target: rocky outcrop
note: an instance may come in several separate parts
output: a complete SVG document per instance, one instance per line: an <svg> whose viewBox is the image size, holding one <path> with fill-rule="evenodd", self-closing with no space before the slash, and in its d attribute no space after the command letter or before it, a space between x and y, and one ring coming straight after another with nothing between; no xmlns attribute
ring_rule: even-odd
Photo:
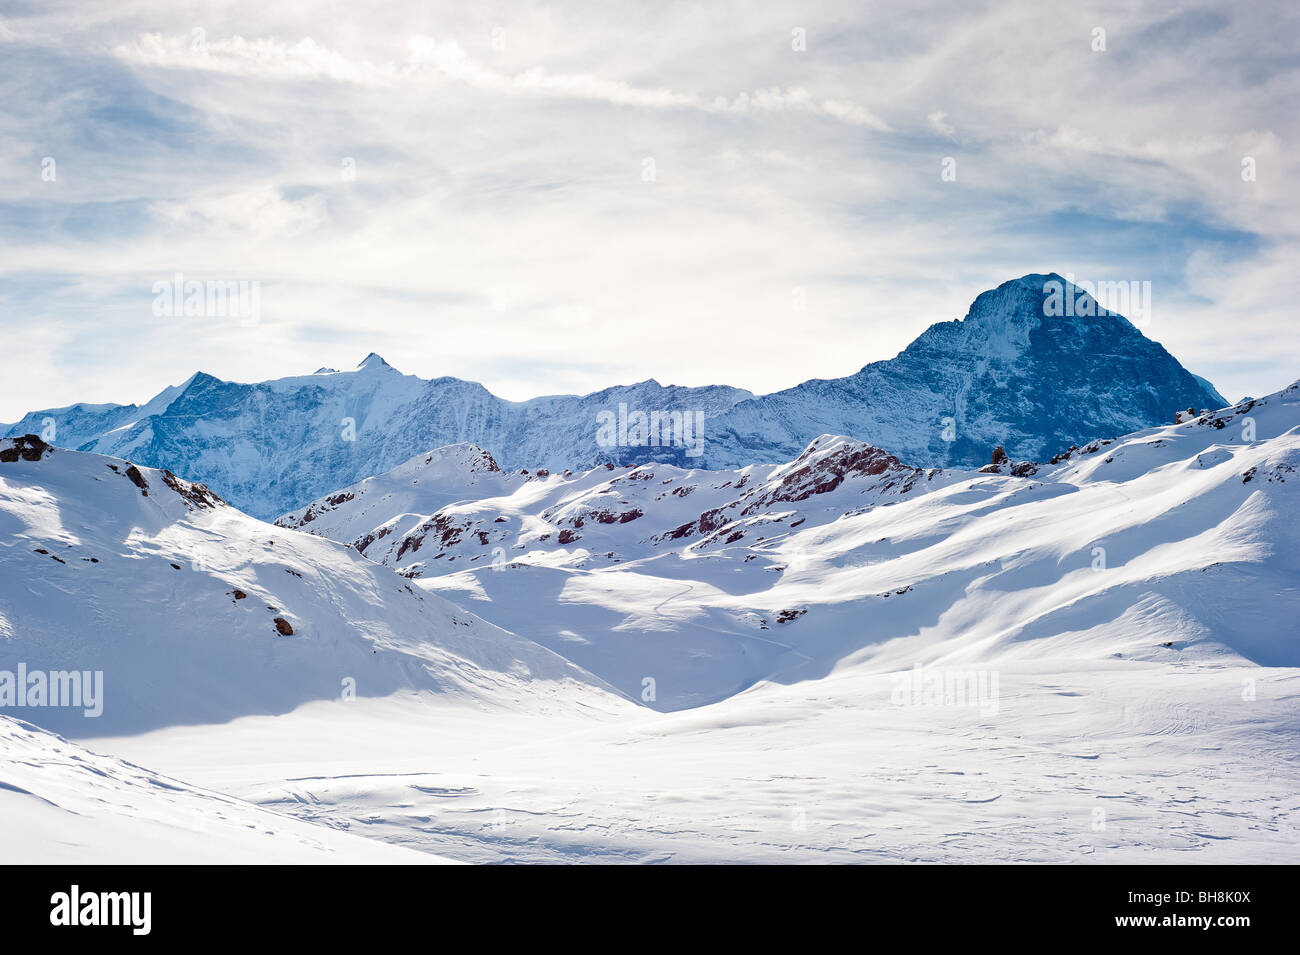
<svg viewBox="0 0 1300 955"><path fill-rule="evenodd" d="M0 441L0 463L12 463L21 460L31 462L40 461L46 454L52 450L52 446L34 434L28 434Z"/></svg>
<svg viewBox="0 0 1300 955"><path fill-rule="evenodd" d="M180 497L192 508L214 508L227 503L204 485L191 482L181 479L165 468L162 472L164 483Z"/></svg>

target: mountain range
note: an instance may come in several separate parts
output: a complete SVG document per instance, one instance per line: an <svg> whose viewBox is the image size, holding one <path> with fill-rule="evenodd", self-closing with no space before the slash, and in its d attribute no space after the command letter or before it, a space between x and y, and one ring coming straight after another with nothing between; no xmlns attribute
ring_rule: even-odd
<svg viewBox="0 0 1300 955"><path fill-rule="evenodd" d="M711 470L656 463L521 475L469 444L431 450L265 524L175 473L24 437L0 440L0 840L14 859L215 860L253 852L266 859L521 861L1288 861L1295 853L1300 654L1292 623L1300 609L1300 533L1293 518L1300 481L1300 382L1282 392L1026 461L1009 457L976 469L924 467L845 435L819 435L788 462ZM50 706L56 675L102 673L93 706ZM27 674L25 700L14 701L14 674ZM383 854L356 835L393 844Z"/></svg>
<svg viewBox="0 0 1300 955"><path fill-rule="evenodd" d="M224 381L200 372L142 405L77 405L30 412L14 425L0 426L0 435L38 434L60 446L122 457L202 482L248 513L268 521L335 489L386 471L429 449L466 442L488 451L503 469L584 470L596 464L669 460L687 467L732 468L790 460L821 433L843 435L883 448L918 467L976 467L988 462L996 445L1017 459L1040 460L1061 449L1171 421L1178 409L1218 409L1228 402L1122 316L1101 309L1090 296L1055 274L1023 276L978 296L963 319L934 324L894 358L873 363L846 378L810 381L763 397L729 386L678 387L650 380L579 396L561 394L515 403L496 397L480 384L449 377L426 380L399 372L372 353L350 372L323 368L314 374L249 384ZM696 445L636 421L638 415L673 416L695 425ZM1051 315L1047 286L1055 281L1082 304L1068 315ZM617 416L619 427L601 428Z"/></svg>
<svg viewBox="0 0 1300 955"><path fill-rule="evenodd" d="M277 525L333 539L511 630L549 647L634 697L645 674L659 678L655 705L670 709L714 703L759 680L817 678L842 659L888 657L889 641L937 630L947 636L944 654L1014 652L1090 621L1133 619L1132 642L1075 636L1068 652L1172 660L1158 644L1172 638L1181 661L1239 655L1269 666L1300 666L1300 649L1267 622L1288 607L1300 612L1300 540L1285 517L1297 488L1300 387L1279 394L1060 452L1041 463L1007 459L976 470L916 467L881 449L842 436L820 435L789 462L724 470L685 469L671 464L605 465L583 473L518 474L500 470L483 450L465 445L439 449L282 516ZM1239 592L1230 613L1217 595L1225 587Z"/></svg>

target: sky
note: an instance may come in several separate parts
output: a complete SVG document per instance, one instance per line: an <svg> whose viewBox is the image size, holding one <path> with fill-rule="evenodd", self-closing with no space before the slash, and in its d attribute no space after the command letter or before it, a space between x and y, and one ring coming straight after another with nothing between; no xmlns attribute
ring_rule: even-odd
<svg viewBox="0 0 1300 955"><path fill-rule="evenodd" d="M678 385L730 384L762 394L892 357L930 324L961 317L977 293L1029 272L1070 274L1081 280L1151 282L1151 311L1140 328L1231 399L1275 391L1300 377L1300 159L1300 10L1294 3L671 3L237 2L0 2L0 324L9 352L0 386L0 421L74 402L140 402L199 371L241 382L352 367L373 351L404 373L469 378L512 400L652 379ZM241 314L167 312L178 275L181 289L242 282L255 297Z"/></svg>

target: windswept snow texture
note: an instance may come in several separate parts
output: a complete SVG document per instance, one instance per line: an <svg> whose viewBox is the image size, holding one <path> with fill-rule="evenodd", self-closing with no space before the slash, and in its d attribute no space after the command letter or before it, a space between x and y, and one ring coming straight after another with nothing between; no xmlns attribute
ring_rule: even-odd
<svg viewBox="0 0 1300 955"><path fill-rule="evenodd" d="M1081 292L1074 316L1046 316L1044 286L1064 280L1054 274L1025 276L978 296L964 320L934 324L894 359L872 363L848 378L812 381L762 398L732 387L665 387L652 380L580 396L550 396L519 403L499 399L477 384L448 377L428 381L398 372L373 353L353 371L319 373L254 384L228 383L201 372L142 406L79 405L30 413L0 434L42 433L61 446L123 457L204 482L249 514L268 520L343 486L388 470L432 448L467 442L485 450L505 469L585 470L596 464L666 461L689 467L731 468L790 460L820 433L841 434L881 447L918 466L975 467L988 462L993 446L1002 445L1013 457L1037 459L1065 447L1170 421L1176 410L1217 408L1227 403L1203 380L1188 372L1166 351L1117 314L1089 314L1091 299ZM703 456L689 458L684 447L639 446L635 426L626 443L608 447L600 441L601 414L618 414L621 405L627 413L678 412L702 416Z"/></svg>

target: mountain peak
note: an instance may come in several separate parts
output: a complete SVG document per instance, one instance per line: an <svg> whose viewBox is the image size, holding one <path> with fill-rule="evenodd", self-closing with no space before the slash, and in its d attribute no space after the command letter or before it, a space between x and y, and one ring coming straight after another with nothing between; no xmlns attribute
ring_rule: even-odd
<svg viewBox="0 0 1300 955"><path fill-rule="evenodd" d="M226 383L223 380L203 371L197 371L177 388L178 393L188 392L189 390L209 387L214 384L221 385Z"/></svg>
<svg viewBox="0 0 1300 955"><path fill-rule="evenodd" d="M391 369L391 366L380 356L374 352L370 352L357 366L357 370L382 369Z"/></svg>
<svg viewBox="0 0 1300 955"><path fill-rule="evenodd" d="M1065 284L1069 284L1059 273L1052 272L1048 273L1030 273L1003 283L999 288L1010 286L1022 286L1028 288L1033 288L1041 292L1046 283L1053 281Z"/></svg>
<svg viewBox="0 0 1300 955"><path fill-rule="evenodd" d="M1087 282L1077 283L1071 275L1068 279L1056 272L1028 274L1005 282L976 296L961 324L969 326L970 331L980 330L994 335L1025 339L1044 318L1071 320L1124 319L1123 325L1131 325L1124 316L1105 307L1093 294L1094 288ZM1143 308L1143 302L1135 291L1131 300L1134 308ZM1123 301L1131 301L1126 283L1110 283L1115 286L1124 285Z"/></svg>

